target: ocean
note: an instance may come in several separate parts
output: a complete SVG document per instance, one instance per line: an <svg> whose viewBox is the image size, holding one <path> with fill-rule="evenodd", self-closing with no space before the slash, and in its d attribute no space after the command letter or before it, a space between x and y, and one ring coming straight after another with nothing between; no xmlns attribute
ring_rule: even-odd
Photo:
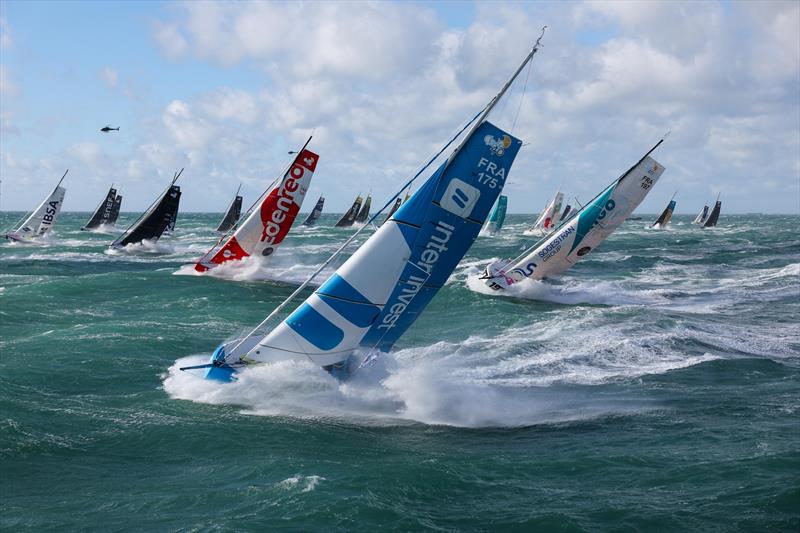
<svg viewBox="0 0 800 533"><path fill-rule="evenodd" d="M211 276L194 276L187 267L213 243L218 214L180 214L175 234L136 254L107 254L112 236L78 231L89 214L63 213L54 236L43 246L0 244L0 529L15 531L792 531L800 529L800 216L722 214L718 228L704 231L691 224L692 216L676 215L666 231L647 228L656 215L625 223L610 239L559 279L526 284L506 297L489 292L475 278L490 260L515 256L530 239L521 235L532 216L511 215L498 238L479 238L448 282L391 353L351 381L340 383L312 364L275 364L248 369L233 385L208 382L176 368L205 360L218 343L257 324L351 233L331 226L337 215L325 214L316 228L295 228L269 263L228 266ZM9 227L20 214L1 213L0 227ZM122 213L120 228L136 216Z"/></svg>

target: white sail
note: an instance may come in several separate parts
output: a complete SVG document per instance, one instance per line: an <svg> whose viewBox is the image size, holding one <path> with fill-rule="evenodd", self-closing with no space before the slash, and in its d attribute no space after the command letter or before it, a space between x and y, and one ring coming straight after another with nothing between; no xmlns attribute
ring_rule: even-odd
<svg viewBox="0 0 800 533"><path fill-rule="evenodd" d="M524 233L529 235L532 234L542 234L547 233L553 230L558 220L558 216L560 212L564 196L560 191L557 191L553 198L548 203L537 219L533 226Z"/></svg>
<svg viewBox="0 0 800 533"><path fill-rule="evenodd" d="M707 217L709 211L709 207L708 205L704 205L703 209L699 212L697 216L693 221L694 224L697 224L702 225L705 221Z"/></svg>
<svg viewBox="0 0 800 533"><path fill-rule="evenodd" d="M18 241L24 241L44 236L47 233L53 228L61 209L65 195L66 189L60 185L64 178L63 175L58 184L53 190L29 216L14 230L6 234L7 238Z"/></svg>
<svg viewBox="0 0 800 533"><path fill-rule="evenodd" d="M616 230L643 200L664 171L664 167L648 155L558 228L554 233L538 242L514 260L496 262L488 266L482 277L488 286L497 291L526 279L541 279L562 273L594 249Z"/></svg>

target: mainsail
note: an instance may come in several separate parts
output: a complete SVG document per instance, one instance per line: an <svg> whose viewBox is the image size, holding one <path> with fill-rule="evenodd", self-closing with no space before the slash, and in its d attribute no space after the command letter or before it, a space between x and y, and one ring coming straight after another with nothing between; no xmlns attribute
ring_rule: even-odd
<svg viewBox="0 0 800 533"><path fill-rule="evenodd" d="M120 248L147 240L154 242L158 240L167 229L170 223L174 223L179 207L181 193L180 187L174 184L182 173L183 169L175 174L170 185L132 225L119 237L111 243L110 248Z"/></svg>
<svg viewBox="0 0 800 533"><path fill-rule="evenodd" d="M481 233L483 235L496 235L501 229L505 218L507 207L507 196L503 195L500 195L492 211L490 216Z"/></svg>
<svg viewBox="0 0 800 533"><path fill-rule="evenodd" d="M402 204L403 202L399 196L395 199L394 205L393 203L392 207L383 222L384 223L390 219L399 208Z"/></svg>
<svg viewBox="0 0 800 533"><path fill-rule="evenodd" d="M564 209L559 220L559 222L563 222L567 217L570 213L572 208L570 204L567 204Z"/></svg>
<svg viewBox="0 0 800 533"><path fill-rule="evenodd" d="M114 225L116 222L120 213L121 206L123 197L121 195L117 195L114 201L110 215L108 220L107 225Z"/></svg>
<svg viewBox="0 0 800 533"><path fill-rule="evenodd" d="M704 205L703 209L699 212L697 216L693 221L694 224L698 224L702 225L705 221L708 215L709 210L709 206L708 205Z"/></svg>
<svg viewBox="0 0 800 533"><path fill-rule="evenodd" d="M369 194L366 199L361 209L355 219L355 223L365 223L369 215L371 204L371 194Z"/></svg>
<svg viewBox="0 0 800 533"><path fill-rule="evenodd" d="M324 196L320 196L315 206L302 225L305 226L315 226L316 222L320 217L323 210L325 200Z"/></svg>
<svg viewBox="0 0 800 533"><path fill-rule="evenodd" d="M235 226L241 215L241 211L243 198L239 194L242 185L240 184L223 218L216 229L217 232L225 233Z"/></svg>
<svg viewBox="0 0 800 533"><path fill-rule="evenodd" d="M198 367L207 368L206 377L228 381L237 368L250 363L290 360L310 360L335 374L346 373L351 356L362 351L372 356L379 351L388 351L397 340L414 322L445 282L474 241L504 185L521 142L486 120L488 114L536 52L539 40L504 88L469 124L474 124L450 157L437 169L406 203L309 297L275 328L265 335L257 332L314 278L361 230L357 231L350 239L280 306L247 336L222 345L215 351L209 364ZM394 199L393 197L363 228L368 226ZM411 183L438 155L405 186Z"/></svg>
<svg viewBox="0 0 800 533"><path fill-rule="evenodd" d="M17 241L28 241L35 238L43 236L52 229L60 212L63 202L66 190L61 184L69 171L67 170L59 181L57 185L35 210L28 215L17 228L9 232L4 235L7 239Z"/></svg>
<svg viewBox="0 0 800 533"><path fill-rule="evenodd" d="M552 234L542 239L513 260L495 262L489 265L481 277L491 289L500 290L527 278L540 279L562 273L600 244L617 229L643 200L664 171L664 167L648 156L663 142L663 138L638 162L581 209Z"/></svg>
<svg viewBox="0 0 800 533"><path fill-rule="evenodd" d="M677 190L667 206L655 222L653 223L651 227L656 228L664 228L669 222L672 216L674 209L676 205L674 198L677 193Z"/></svg>
<svg viewBox="0 0 800 533"><path fill-rule="evenodd" d="M306 148L311 139L310 137L304 146L298 153L281 179L277 181L267 190L258 206L251 209L249 215L228 239L224 237L202 257L196 262L195 269L199 272L204 272L228 261L240 260L250 256L268 257L275 252L287 235L301 207L315 170L319 156Z"/></svg>
<svg viewBox="0 0 800 533"><path fill-rule="evenodd" d="M335 227L348 227L352 226L355 221L360 209L362 201L362 197L358 195L353 204L349 210L343 215L335 225Z"/></svg>
<svg viewBox="0 0 800 533"><path fill-rule="evenodd" d="M114 204L117 196L117 191L112 185L107 194L87 223L80 230L88 230L97 228L102 225L106 225L110 223L114 208Z"/></svg>
<svg viewBox="0 0 800 533"><path fill-rule="evenodd" d="M555 195L548 203L532 227L528 232L542 232L546 233L553 230L557 222L564 196L560 191L557 191Z"/></svg>
<svg viewBox="0 0 800 533"><path fill-rule="evenodd" d="M714 207L703 225L704 228L713 227L717 224L721 209L722 202L719 199L719 193Z"/></svg>

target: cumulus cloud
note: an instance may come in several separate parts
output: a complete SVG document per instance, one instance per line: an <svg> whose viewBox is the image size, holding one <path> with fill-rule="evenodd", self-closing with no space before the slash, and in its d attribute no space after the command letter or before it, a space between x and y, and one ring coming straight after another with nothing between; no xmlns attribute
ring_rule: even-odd
<svg viewBox="0 0 800 533"><path fill-rule="evenodd" d="M118 73L113 69L107 66L100 71L99 76L109 87L113 89L117 87L118 81Z"/></svg>

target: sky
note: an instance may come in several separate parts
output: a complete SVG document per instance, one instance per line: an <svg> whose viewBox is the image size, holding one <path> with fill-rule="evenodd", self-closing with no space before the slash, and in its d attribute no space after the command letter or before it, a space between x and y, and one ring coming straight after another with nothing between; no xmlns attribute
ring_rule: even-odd
<svg viewBox="0 0 800 533"><path fill-rule="evenodd" d="M585 2L167 2L145 1L86 2L1 0L0 11L0 210L31 210L67 169L65 211L92 211L113 182L125 198L123 211L143 210L181 167L182 211L221 212L241 182L246 206L291 162L288 154L314 135L309 148L321 156L303 211L324 193L328 212L344 212L356 194L372 192L375 205L383 203L491 99L525 56L545 24L548 28L531 68L523 72L490 120L524 141L505 188L511 213L538 213L557 189L586 202L627 169L667 132L669 137L653 155L667 169L638 212L658 213L677 190L677 212L694 214L720 194L726 213L800 213L800 2L589 1ZM120 132L100 133L105 124L121 127Z"/></svg>

